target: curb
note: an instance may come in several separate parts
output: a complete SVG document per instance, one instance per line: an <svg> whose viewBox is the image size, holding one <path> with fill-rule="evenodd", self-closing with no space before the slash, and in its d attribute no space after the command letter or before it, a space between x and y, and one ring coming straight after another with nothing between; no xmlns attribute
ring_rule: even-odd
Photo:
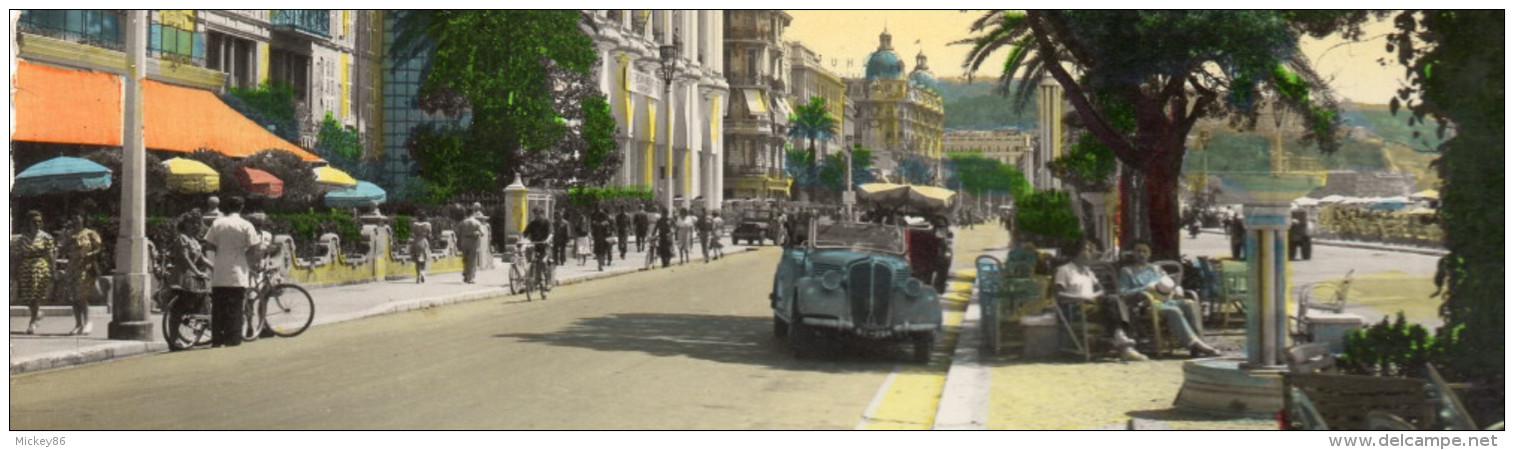
<svg viewBox="0 0 1514 450"><path fill-rule="evenodd" d="M1375 243L1314 238L1311 242L1315 245L1319 245L1391 252L1408 253L1429 256L1445 256L1449 254L1448 250L1440 249L1379 244ZM1224 232L1206 229L1201 232L1208 234L1226 235Z"/></svg>
<svg viewBox="0 0 1514 450"><path fill-rule="evenodd" d="M977 292L974 288L964 315L960 333L945 380L932 430L986 430L989 405L988 399L992 373L981 362L981 312Z"/></svg>
<svg viewBox="0 0 1514 450"><path fill-rule="evenodd" d="M111 341L104 344L78 350L69 350L46 353L22 360L10 362L10 374L15 375L30 372L76 366L134 356L164 352L168 350L166 343L159 342L126 341Z"/></svg>
<svg viewBox="0 0 1514 450"><path fill-rule="evenodd" d="M168 352L167 344L163 342L121 341L107 341L100 345L93 345L82 349L51 352L18 359L13 356L10 365L10 375L82 365L139 355ZM488 287L476 291L386 303L363 311L336 316L318 317L312 323L311 327L352 321L367 318L388 315L511 295L509 287ZM656 269L642 267L630 270L590 273L584 276L559 281L558 287ZM745 247L740 250L727 252L725 256L756 251L762 247ZM22 316L25 315L26 308L21 306ZM672 263L673 267L686 263ZM68 311L67 307L57 307L64 311ZM692 257L689 263L696 261ZM12 307L13 315L16 307Z"/></svg>

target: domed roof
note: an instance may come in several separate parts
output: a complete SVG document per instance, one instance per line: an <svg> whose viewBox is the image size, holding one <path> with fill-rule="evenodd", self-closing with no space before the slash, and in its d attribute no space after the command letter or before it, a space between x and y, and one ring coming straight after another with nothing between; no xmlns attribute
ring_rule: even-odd
<svg viewBox="0 0 1514 450"><path fill-rule="evenodd" d="M938 94L941 92L939 82L929 70L925 56L922 51L916 58L916 66L909 76L909 81L913 84L930 90Z"/></svg>
<svg viewBox="0 0 1514 450"><path fill-rule="evenodd" d="M891 35L885 30L880 36L880 44L877 50L871 53L866 62L865 75L868 80L879 79L899 79L904 71L904 66L898 55L894 53L891 44Z"/></svg>

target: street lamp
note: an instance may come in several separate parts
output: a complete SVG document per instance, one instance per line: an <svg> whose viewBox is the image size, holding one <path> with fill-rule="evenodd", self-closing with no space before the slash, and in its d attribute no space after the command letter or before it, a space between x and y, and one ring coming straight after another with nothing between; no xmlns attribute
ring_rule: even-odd
<svg viewBox="0 0 1514 450"><path fill-rule="evenodd" d="M673 214L673 207L674 187L672 169L673 171L673 120L671 84L676 74L676 63L681 44L675 28L673 43L660 46L659 51L661 65L660 70L665 86L665 97L667 129L666 138L669 142L664 173L666 192L666 202L667 214Z"/></svg>

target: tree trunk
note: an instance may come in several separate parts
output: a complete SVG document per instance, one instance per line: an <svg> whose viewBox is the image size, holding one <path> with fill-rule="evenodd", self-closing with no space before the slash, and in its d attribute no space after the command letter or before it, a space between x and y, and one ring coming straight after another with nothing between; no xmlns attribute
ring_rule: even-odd
<svg viewBox="0 0 1514 450"><path fill-rule="evenodd" d="M1143 222L1148 226L1153 253L1153 260L1177 260L1180 254L1179 239L1181 224L1178 203L1178 183L1180 171L1169 161L1153 159L1143 178L1145 182L1143 188L1146 218Z"/></svg>

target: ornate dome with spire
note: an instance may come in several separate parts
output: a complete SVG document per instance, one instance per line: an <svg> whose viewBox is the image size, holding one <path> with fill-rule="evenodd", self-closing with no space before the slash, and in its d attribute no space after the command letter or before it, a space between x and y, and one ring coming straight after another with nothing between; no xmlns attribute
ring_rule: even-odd
<svg viewBox="0 0 1514 450"><path fill-rule="evenodd" d="M921 51L916 58L916 66L909 76L909 81L913 84L930 90L939 95L941 91L939 83L929 69L926 56Z"/></svg>
<svg viewBox="0 0 1514 450"><path fill-rule="evenodd" d="M868 80L881 79L900 79L904 71L904 64L893 50L891 43L891 36L886 29L880 35L880 44L877 50L871 53L866 62L865 75Z"/></svg>

